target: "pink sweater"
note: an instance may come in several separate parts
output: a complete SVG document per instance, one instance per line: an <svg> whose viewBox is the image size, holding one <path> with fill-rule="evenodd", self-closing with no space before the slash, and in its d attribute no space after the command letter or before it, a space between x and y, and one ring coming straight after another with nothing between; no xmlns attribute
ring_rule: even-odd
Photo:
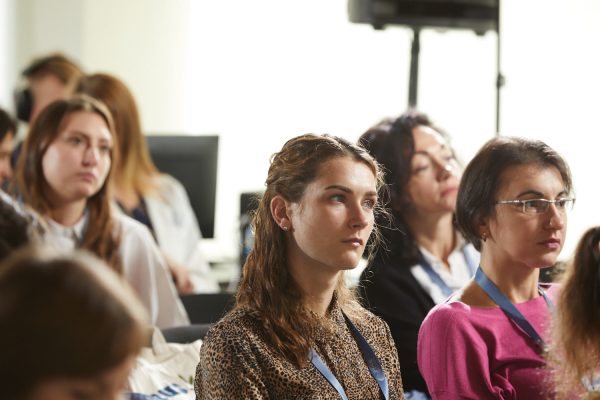
<svg viewBox="0 0 600 400"><path fill-rule="evenodd" d="M545 381L544 361L537 351L537 346L499 307L489 308L469 306L458 301L441 303L431 310L421 326L418 341L418 365L433 399L515 399L534 400L551 398L550 391ZM546 342L551 318L549 310L543 298L540 296L534 299L515 305ZM556 294L556 285L546 292L552 300Z"/></svg>

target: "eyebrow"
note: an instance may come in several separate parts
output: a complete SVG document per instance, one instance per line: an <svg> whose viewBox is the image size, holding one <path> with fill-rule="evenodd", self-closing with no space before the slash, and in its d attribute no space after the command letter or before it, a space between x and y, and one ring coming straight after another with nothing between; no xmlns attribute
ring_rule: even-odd
<svg viewBox="0 0 600 400"><path fill-rule="evenodd" d="M417 154L421 154L432 157L431 156L431 153L425 150L415 150L413 154L413 155ZM449 146L446 144L440 144L438 148L440 150L451 150Z"/></svg>
<svg viewBox="0 0 600 400"><path fill-rule="evenodd" d="M544 194L536 190L530 189L527 190L517 195L517 199L518 198L528 195L535 195L543 198ZM556 197L563 196L567 194L566 190L562 190Z"/></svg>
<svg viewBox="0 0 600 400"><path fill-rule="evenodd" d="M342 191L346 193L352 193L353 191L349 188L345 186L341 185L334 184L334 185L327 186L324 190L338 190ZM365 194L370 195L377 196L377 192L375 191L369 191Z"/></svg>
<svg viewBox="0 0 600 400"><path fill-rule="evenodd" d="M82 136L83 136L87 139L90 139L91 136L86 132L74 129L72 130L68 130L67 132L72 134L76 134ZM113 142L112 137L108 136L110 137L100 137L99 140L101 142L106 142L111 143Z"/></svg>

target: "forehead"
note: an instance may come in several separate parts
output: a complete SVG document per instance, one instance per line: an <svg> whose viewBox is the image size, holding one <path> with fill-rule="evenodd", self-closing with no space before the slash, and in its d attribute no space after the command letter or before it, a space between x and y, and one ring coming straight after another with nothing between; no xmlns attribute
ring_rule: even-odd
<svg viewBox="0 0 600 400"><path fill-rule="evenodd" d="M497 191L498 197L511 196L517 196L522 193L528 191L535 191L551 198L566 190L564 182L558 169L551 165L528 164L512 166L503 171L501 177L500 184Z"/></svg>
<svg viewBox="0 0 600 400"><path fill-rule="evenodd" d="M59 77L53 73L48 71L44 71L33 75L27 78L30 85L33 89L41 88L42 87L63 88L65 85L63 81Z"/></svg>
<svg viewBox="0 0 600 400"><path fill-rule="evenodd" d="M420 151L445 147L448 145L446 140L439 132L432 128L424 125L418 125L413 130L413 136L415 151Z"/></svg>
<svg viewBox="0 0 600 400"><path fill-rule="evenodd" d="M351 157L334 157L322 163L318 169L316 179L312 182L322 185L346 183L344 184L360 187L374 188L376 185L375 175L370 166L366 162L357 160Z"/></svg>
<svg viewBox="0 0 600 400"><path fill-rule="evenodd" d="M61 125L60 131L64 134L77 132L101 140L111 140L112 136L111 132L102 116L95 112L89 111L75 111L66 115Z"/></svg>

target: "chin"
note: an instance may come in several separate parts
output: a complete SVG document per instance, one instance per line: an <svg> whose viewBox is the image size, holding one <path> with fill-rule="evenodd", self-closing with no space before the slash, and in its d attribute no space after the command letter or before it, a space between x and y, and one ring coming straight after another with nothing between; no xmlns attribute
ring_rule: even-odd
<svg viewBox="0 0 600 400"><path fill-rule="evenodd" d="M557 254L555 257L554 255L552 256L541 257L532 264L533 266L534 264L535 268L542 269L548 268L552 266L556 263L557 259Z"/></svg>
<svg viewBox="0 0 600 400"><path fill-rule="evenodd" d="M360 263L361 259L360 257L352 260L346 260L340 264L340 269L343 270L352 270L358 267Z"/></svg>

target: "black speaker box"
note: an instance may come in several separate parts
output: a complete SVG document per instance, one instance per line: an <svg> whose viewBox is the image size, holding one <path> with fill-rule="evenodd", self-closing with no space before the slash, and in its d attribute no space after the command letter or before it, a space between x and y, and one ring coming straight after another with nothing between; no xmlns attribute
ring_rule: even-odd
<svg viewBox="0 0 600 400"><path fill-rule="evenodd" d="M348 7L349 21L357 23L367 23L378 29L383 29L387 25L401 25L416 28L426 27L437 28L454 28L474 30L477 34L482 34L489 30L497 31L499 7L499 0L348 0Z"/></svg>

